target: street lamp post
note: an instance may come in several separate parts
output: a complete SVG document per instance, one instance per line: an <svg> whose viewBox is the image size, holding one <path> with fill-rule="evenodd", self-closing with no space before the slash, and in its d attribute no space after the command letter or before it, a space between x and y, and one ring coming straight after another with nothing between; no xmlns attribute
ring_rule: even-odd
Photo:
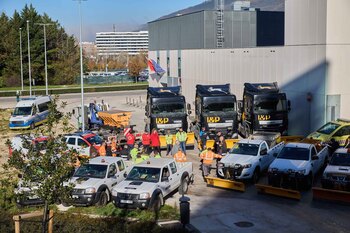
<svg viewBox="0 0 350 233"><path fill-rule="evenodd" d="M30 52L30 43L29 28L29 20L27 20L27 29L28 45L28 64L29 68L28 72L29 76L29 94L31 98L32 95L32 87L31 72L31 67Z"/></svg>
<svg viewBox="0 0 350 233"><path fill-rule="evenodd" d="M85 131L85 118L84 99L84 92L83 73L83 65L82 46L82 21L81 6L81 2L87 0L78 0L79 6L80 25L80 34L79 38L80 42L79 41L80 47L80 69L81 93L81 115L82 127L82 131Z"/></svg>
<svg viewBox="0 0 350 233"><path fill-rule="evenodd" d="M43 23L39 23L36 25L41 25L43 26L44 34L44 43L45 59L45 81L46 91L46 95L48 95L48 84L47 69L47 58L46 43L46 26L49 25L54 25L52 24L48 24L50 23L45 24Z"/></svg>
<svg viewBox="0 0 350 233"><path fill-rule="evenodd" d="M21 77L21 88L22 92L24 90L23 75L23 66L22 51L22 28L19 28L20 31L19 35L20 33L20 61Z"/></svg>

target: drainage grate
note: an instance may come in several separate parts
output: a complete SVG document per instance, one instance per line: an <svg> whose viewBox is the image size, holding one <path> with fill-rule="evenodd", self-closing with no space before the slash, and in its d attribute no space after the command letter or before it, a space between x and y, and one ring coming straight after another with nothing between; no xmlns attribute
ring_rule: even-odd
<svg viewBox="0 0 350 233"><path fill-rule="evenodd" d="M245 221L242 221L234 223L236 226L243 228L253 227L255 225L253 223Z"/></svg>

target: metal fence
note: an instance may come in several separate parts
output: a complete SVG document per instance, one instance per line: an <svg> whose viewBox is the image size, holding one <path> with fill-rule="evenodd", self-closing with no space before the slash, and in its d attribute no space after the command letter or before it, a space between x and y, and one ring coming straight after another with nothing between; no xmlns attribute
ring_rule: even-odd
<svg viewBox="0 0 350 233"><path fill-rule="evenodd" d="M135 78L134 78L127 75L123 76L84 76L84 84L109 84L126 83L130 83L135 82ZM79 76L76 80L76 83L79 84L80 82L80 78Z"/></svg>

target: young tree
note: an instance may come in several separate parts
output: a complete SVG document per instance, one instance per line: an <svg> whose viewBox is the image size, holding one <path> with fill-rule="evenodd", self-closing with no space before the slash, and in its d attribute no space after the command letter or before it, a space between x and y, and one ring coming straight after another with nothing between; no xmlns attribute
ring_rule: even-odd
<svg viewBox="0 0 350 233"><path fill-rule="evenodd" d="M76 155L73 150L68 150L66 144L60 137L60 133L70 132L72 129L69 123L70 114L61 115L63 114L57 110L60 108L64 108L67 103L63 103L59 106L58 103L58 97L54 97L49 107L49 116L46 124L35 131L35 138L39 135L47 136L47 141L45 145L39 144L27 143L28 152L24 153L21 151L14 150L7 164L4 165L5 169L16 169L22 176L21 180L24 186L31 187L34 183L36 188L31 191L44 201L43 232L46 232L47 223L48 219L49 205L59 202L63 198L67 198L72 188L63 184L68 180L74 170L74 165L77 160Z"/></svg>
<svg viewBox="0 0 350 233"><path fill-rule="evenodd" d="M129 65L128 63L129 74L131 77L135 77L135 81L136 80L140 73L143 69L147 68L147 62L146 55L145 53L141 53L137 55L129 58Z"/></svg>

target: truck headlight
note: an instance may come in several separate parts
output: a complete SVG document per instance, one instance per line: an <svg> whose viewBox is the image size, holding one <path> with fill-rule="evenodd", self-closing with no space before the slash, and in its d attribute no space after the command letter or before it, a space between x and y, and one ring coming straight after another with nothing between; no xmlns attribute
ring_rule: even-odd
<svg viewBox="0 0 350 233"><path fill-rule="evenodd" d="M249 168L253 165L251 164L246 164L241 167L245 168Z"/></svg>
<svg viewBox="0 0 350 233"><path fill-rule="evenodd" d="M298 173L304 175L306 173L306 169L302 169L304 170L299 170Z"/></svg>
<svg viewBox="0 0 350 233"><path fill-rule="evenodd" d="M114 189L112 189L112 196L118 197L117 196L118 192Z"/></svg>
<svg viewBox="0 0 350 233"><path fill-rule="evenodd" d="M146 193L142 193L139 195L139 199L149 199L150 197L150 195L147 191Z"/></svg>
<svg viewBox="0 0 350 233"><path fill-rule="evenodd" d="M93 187L89 187L91 188L86 188L85 190L85 194L91 194L96 193L96 189Z"/></svg>
<svg viewBox="0 0 350 233"><path fill-rule="evenodd" d="M296 171L292 169L288 169L288 171L286 172L291 173L295 173Z"/></svg>
<svg viewBox="0 0 350 233"><path fill-rule="evenodd" d="M269 172L271 173L279 171L278 170L278 168L269 168L268 171Z"/></svg>

